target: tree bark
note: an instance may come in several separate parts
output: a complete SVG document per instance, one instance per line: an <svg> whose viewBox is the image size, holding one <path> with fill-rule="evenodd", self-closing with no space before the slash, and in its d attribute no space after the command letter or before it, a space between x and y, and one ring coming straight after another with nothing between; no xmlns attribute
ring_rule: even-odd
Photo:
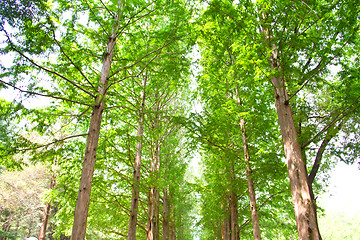
<svg viewBox="0 0 360 240"><path fill-rule="evenodd" d="M323 155L327 147L331 140L336 134L338 132L339 128L338 127L334 133L329 132L327 133L325 138L321 144L318 150L314 161L313 166L308 177L308 183L310 192L311 200L315 212L316 222L316 223L318 227L317 214L317 206L315 197L313 189L313 183L315 179L315 177L318 171L319 170Z"/></svg>
<svg viewBox="0 0 360 240"><path fill-rule="evenodd" d="M175 219L176 217L175 213L175 209L174 205L170 205L171 213L173 217L171 218L170 225L170 240L176 240L176 223Z"/></svg>
<svg viewBox="0 0 360 240"><path fill-rule="evenodd" d="M95 100L95 105L93 108L88 134L84 158L82 172L79 187L78 195L75 209L74 220L71 239L74 240L80 240L85 239L86 227L90 200L91 188L96 158L102 115L104 108L104 103L112 59L114 49L116 42L116 37L118 29L117 25L113 30L111 35L108 40L107 47L102 67L98 90L98 94Z"/></svg>
<svg viewBox="0 0 360 240"><path fill-rule="evenodd" d="M301 152L300 146L297 140L297 136L291 110L288 100L288 95L283 80L279 77L273 77L272 82L274 89L274 93L277 112L284 148L287 164L294 207L298 233L299 239L304 240L317 240L321 239L320 233L318 227L314 208L311 199L307 178L307 173ZM271 62L272 70L279 67L277 60L277 51L273 49L273 54L271 58Z"/></svg>
<svg viewBox="0 0 360 240"><path fill-rule="evenodd" d="M230 215L227 211L222 224L222 239L225 240L231 240L230 237Z"/></svg>
<svg viewBox="0 0 360 240"><path fill-rule="evenodd" d="M158 240L159 238L159 192L156 186L151 186L148 195L148 213L147 236L147 240ZM160 155L160 147L158 141L157 141L155 145L155 151L153 151L151 162L151 167L150 171L153 173L157 174L158 169L159 171L160 158L159 153Z"/></svg>
<svg viewBox="0 0 360 240"><path fill-rule="evenodd" d="M149 193L149 205L148 214L147 235L147 240L158 240L159 238L159 192L157 188L153 187L151 187Z"/></svg>
<svg viewBox="0 0 360 240"><path fill-rule="evenodd" d="M39 235L38 240L44 240L46 236L46 232L48 221L50 214L51 207L51 203L47 202L44 209L44 216L43 214L42 224ZM55 180L53 176L50 181L50 189L53 189L55 185Z"/></svg>
<svg viewBox="0 0 360 240"><path fill-rule="evenodd" d="M159 191L157 188L157 182L155 179L153 182L154 184L150 188L148 195L148 203L149 203L148 207L147 240L159 240ZM151 152L150 171L157 180L160 167L160 161L161 147L160 138L159 134L152 133L154 134L153 144ZM157 131L160 126L159 121L160 123L160 113L159 115L160 110L159 101L160 101L159 96L159 92L160 91L156 90L155 95L156 106L155 113L155 118L152 124L153 130Z"/></svg>
<svg viewBox="0 0 360 240"><path fill-rule="evenodd" d="M168 192L167 188L164 188L163 193L163 229L163 234L162 239L165 240L169 240L170 231L169 220L169 199Z"/></svg>
<svg viewBox="0 0 360 240"><path fill-rule="evenodd" d="M248 187L250 201L251 219L252 219L253 231L254 240L261 240L261 235L259 221L258 212L257 210L256 197L253 179L252 176L252 171L250 163L250 155L248 145L246 132L245 121L246 120L242 119L241 118L240 123L242 134L243 145L244 153L244 158L246 165L246 172Z"/></svg>
<svg viewBox="0 0 360 240"><path fill-rule="evenodd" d="M238 217L238 201L236 193L237 192L231 191L230 198L230 239L233 240L239 240L239 234Z"/></svg>
<svg viewBox="0 0 360 240"><path fill-rule="evenodd" d="M142 143L143 139L144 110L145 106L145 91L147 80L147 76L144 76L142 83L143 90L142 88L141 94L142 102L140 108L138 126L138 131L137 135L138 137L138 141L136 147L133 181L134 181L132 188L132 195L130 215L128 233L128 240L136 240L136 229L138 209L139 199L139 186L141 170Z"/></svg>

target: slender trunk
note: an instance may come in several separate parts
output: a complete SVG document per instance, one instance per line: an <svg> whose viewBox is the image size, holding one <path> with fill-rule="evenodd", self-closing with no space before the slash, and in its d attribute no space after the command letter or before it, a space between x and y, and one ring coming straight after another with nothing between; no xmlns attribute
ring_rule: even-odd
<svg viewBox="0 0 360 240"><path fill-rule="evenodd" d="M175 209L174 205L170 205L172 217L170 223L170 240L176 240L176 223L175 219L176 217L175 213Z"/></svg>
<svg viewBox="0 0 360 240"><path fill-rule="evenodd" d="M169 240L170 231L169 220L169 199L168 192L167 188L164 188L163 193L163 234L162 239L165 240Z"/></svg>
<svg viewBox="0 0 360 240"><path fill-rule="evenodd" d="M236 185L237 179L235 171L235 163L233 160L230 167L230 193L228 197L228 202L227 204L229 212L229 217L228 215L229 223L229 235L228 239L231 240L238 240L239 238L238 233L239 229L238 222L238 201L236 189Z"/></svg>
<svg viewBox="0 0 360 240"><path fill-rule="evenodd" d="M144 119L145 97L145 90L147 81L147 77L145 75L142 81L142 86L141 95L142 101L139 114L138 128L137 132L138 140L136 147L136 150L134 168L133 182L132 191L132 195L130 215L128 233L128 240L136 240L136 229L138 209L139 199L139 186L141 171L142 144L143 140L143 131Z"/></svg>
<svg viewBox="0 0 360 240"><path fill-rule="evenodd" d="M159 191L157 188L157 180L159 172L160 166L160 159L161 149L160 138L159 134L154 133L154 138L151 153L150 171L156 179L154 179L153 184L150 188L148 195L149 204L148 207L147 240L159 240ZM156 90L155 95L155 99L157 103L156 105L154 122L152 123L153 129L156 133L160 127L159 121L160 123L160 116L159 111L160 113L159 98L159 92L160 91Z"/></svg>
<svg viewBox="0 0 360 240"><path fill-rule="evenodd" d="M242 134L242 138L244 153L244 158L246 166L246 172L248 187L250 203L251 216L253 228L253 232L254 240L261 240L261 236L259 220L257 206L256 201L256 197L253 179L252 176L252 171L250 161L250 152L249 152L247 136L246 132L245 119L241 118L240 121L240 125ZM236 87L237 103L239 105L241 105L241 101L239 95L239 91Z"/></svg>
<svg viewBox="0 0 360 240"><path fill-rule="evenodd" d="M38 240L44 240L46 236L46 232L48 221L50 214L51 207L51 203L47 202L44 209L44 216L43 214L42 224L39 235ZM53 189L55 185L55 181L54 177L51 177L50 184L50 189Z"/></svg>
<svg viewBox="0 0 360 240"><path fill-rule="evenodd" d="M338 127L335 131L335 133L331 133L329 132L327 133L325 138L321 144L318 150L314 161L313 166L308 176L308 180L309 186L313 184L315 177L320 167L321 162L323 155L324 151L325 153L326 148L332 139L338 131Z"/></svg>
<svg viewBox="0 0 360 240"><path fill-rule="evenodd" d="M238 218L238 201L237 197L236 192L232 191L230 195L230 230L231 240L239 240L239 233Z"/></svg>
<svg viewBox="0 0 360 240"><path fill-rule="evenodd" d="M158 240L159 238L159 190L154 187L152 187L149 192L149 200L148 219L147 240Z"/></svg>
<svg viewBox="0 0 360 240"><path fill-rule="evenodd" d="M226 213L226 214L223 221L222 228L222 239L225 240L231 240L230 237L230 215L227 210Z"/></svg>
<svg viewBox="0 0 360 240"><path fill-rule="evenodd" d="M148 196L149 200L148 211L147 239L150 240L158 240L159 238L159 192L156 186L152 186L149 191ZM158 140L156 140L155 147L152 154L151 165L151 169L150 167L151 172L157 174L158 170L159 170L160 160L160 145Z"/></svg>
<svg viewBox="0 0 360 240"><path fill-rule="evenodd" d="M100 128L103 110L104 110L104 104L105 96L112 60L113 53L116 42L116 37L118 26L115 26L108 40L106 52L103 62L100 79L99 81L98 94L95 100L95 105L93 108L87 139L82 171L79 187L78 195L75 209L74 220L71 240L80 240L85 239L86 227L90 200L91 188L92 183L99 137L100 133Z"/></svg>
<svg viewBox="0 0 360 240"><path fill-rule="evenodd" d="M170 240L176 240L176 228L175 223L174 221L172 225L171 223L170 230L171 228L170 233Z"/></svg>
<svg viewBox="0 0 360 240"><path fill-rule="evenodd" d="M327 147L331 140L335 135L338 132L339 128L337 128L335 132L328 132L325 138L321 144L317 152L314 163L309 175L308 176L308 183L310 192L311 200L315 213L317 227L318 227L317 214L317 206L315 196L313 190L313 183L316 175L320 167L321 161L324 153Z"/></svg>
<svg viewBox="0 0 360 240"><path fill-rule="evenodd" d="M245 121L246 120L242 119L241 118L240 123L242 134L243 145L244 151L244 157L246 165L246 173L248 185L248 189L250 201L251 219L252 219L253 231L254 240L259 240L261 239L261 235L259 221L258 213L257 209L256 198L253 179L252 176L252 171L250 163L250 155L248 145L246 132Z"/></svg>

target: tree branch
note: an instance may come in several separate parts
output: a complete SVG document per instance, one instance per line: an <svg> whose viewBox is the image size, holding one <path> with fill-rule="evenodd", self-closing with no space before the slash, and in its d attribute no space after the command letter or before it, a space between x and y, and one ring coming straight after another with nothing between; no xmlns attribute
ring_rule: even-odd
<svg viewBox="0 0 360 240"><path fill-rule="evenodd" d="M113 12L109 10L103 2L104 1L100 0L101 3L108 13L114 18L115 18L115 16Z"/></svg>
<svg viewBox="0 0 360 240"><path fill-rule="evenodd" d="M326 131L338 121L342 119L348 115L352 112L356 110L360 105L357 106L350 110L346 113L345 113L351 106L355 104L360 97L359 95L354 101L353 103L352 103L346 108L336 116L335 117L330 123L323 127L323 129L316 134L313 138L306 142L302 144L301 148L305 148L306 147L311 143L318 137L324 133Z"/></svg>
<svg viewBox="0 0 360 240"><path fill-rule="evenodd" d="M175 37L171 39L168 43L164 43L163 46L160 47L150 52L142 57L134 63L130 65L116 71L111 75L110 74L109 79L117 74L122 71L127 69L131 68L143 60L143 59L152 54L158 52L145 66L141 71L141 72L135 75L131 75L127 76L120 80L112 82L113 83L109 84L108 88L114 84L118 83L130 77L137 77L142 74L148 65L161 53L162 49L166 47L171 44L174 40L184 36L178 36L180 37Z"/></svg>
<svg viewBox="0 0 360 240"><path fill-rule="evenodd" d="M57 99L74 103L82 105L87 105L85 106L93 107L93 105L76 101L61 97L50 95L34 92L26 90L20 89L20 88L15 86L0 79L0 82L4 83L4 84L13 88L21 92L35 95L39 96L52 98Z"/></svg>
<svg viewBox="0 0 360 240"><path fill-rule="evenodd" d="M61 139L56 140L47 144L39 146L33 148L19 149L19 151L23 151L34 150L45 147L49 146L56 143L64 141L68 139L79 137L86 136L89 134L87 133L85 134L81 134L69 136Z"/></svg>
<svg viewBox="0 0 360 240"><path fill-rule="evenodd" d="M312 78L316 75L332 61L335 57L339 55L341 50L347 45L351 38L354 34L354 32L350 38L344 43L334 56L327 61L322 67L321 64L322 63L324 59L321 59L321 60L317 66L312 70L305 75L308 75L312 73L313 73L297 91L289 97L288 101L289 101L296 95L309 83Z"/></svg>
<svg viewBox="0 0 360 240"><path fill-rule="evenodd" d="M259 210L273 197L286 191L284 190L277 192L273 194L272 194L266 198L264 202L258 207L258 211Z"/></svg>
<svg viewBox="0 0 360 240"><path fill-rule="evenodd" d="M71 63L80 73L84 78L90 85L93 89L96 89L93 85L81 70L72 60L64 51L61 45L57 40L55 35L55 31L53 29L53 38L56 43L59 47L61 51ZM90 95L93 97L95 97L95 95Z"/></svg>
<svg viewBox="0 0 360 240"><path fill-rule="evenodd" d="M95 95L84 89L80 86L71 80L62 75L55 71L48 69L47 68L40 65L35 62L16 48L14 44L12 42L7 32L3 28L3 30L6 34L7 40L10 44L12 49L15 51L30 62L32 64L38 68L44 70L44 71L55 75L63 79L77 88L86 93L92 97L95 97Z"/></svg>
<svg viewBox="0 0 360 240"><path fill-rule="evenodd" d="M312 185L316 175L320 166L321 161L323 156L323 154L326 149L326 148L331 140L335 135L336 134L332 133L328 132L327 135L323 141L317 152L314 163L309 175L308 176L308 184L309 186Z"/></svg>
<svg viewBox="0 0 360 240"><path fill-rule="evenodd" d="M96 17L97 16L93 11L88 2L87 0L86 3L90 11L95 17L95 19L99 24L103 30L106 34L106 36L110 36L110 35L106 30L101 23Z"/></svg>

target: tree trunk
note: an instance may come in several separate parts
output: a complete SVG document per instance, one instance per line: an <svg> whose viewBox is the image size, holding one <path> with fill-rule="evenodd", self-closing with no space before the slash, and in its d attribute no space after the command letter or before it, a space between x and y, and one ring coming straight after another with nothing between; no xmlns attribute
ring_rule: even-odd
<svg viewBox="0 0 360 240"><path fill-rule="evenodd" d="M142 88L141 95L142 101L139 114L138 131L137 135L138 137L138 141L136 147L133 181L134 181L132 188L132 195L130 215L128 233L128 240L136 240L136 229L138 209L139 199L139 187L141 168L142 145L143 137L144 112L145 102L145 90L147 81L147 77L145 76L142 81L142 85L143 89Z"/></svg>
<svg viewBox="0 0 360 240"><path fill-rule="evenodd" d="M152 186L149 191L148 196L148 200L149 206L148 204L148 209L147 240L158 240L159 238L159 192L156 186ZM158 140L157 141L156 139L155 148L152 152L151 166L150 171L156 175L158 173L160 165L160 145Z"/></svg>
<svg viewBox="0 0 360 240"><path fill-rule="evenodd" d="M273 77L272 82L274 89L274 93L277 112L284 148L287 164L294 207L299 239L304 240L317 240L321 239L318 227L314 208L311 199L307 178L307 173L301 152L301 149L297 140L297 136L291 110L288 100L288 95L283 80L279 77ZM277 60L277 51L274 50L271 60L272 70L279 67Z"/></svg>
<svg viewBox="0 0 360 240"><path fill-rule="evenodd" d="M106 92L114 48L116 43L116 36L118 29L117 25L113 30L111 35L108 40L106 53L103 62L100 79L99 81L98 94L95 100L95 105L93 108L87 139L82 171L79 187L78 195L75 209L74 220L71 239L74 240L80 240L85 239L86 228L90 199L91 187L92 183L99 137L100 133L100 128Z"/></svg>
<svg viewBox="0 0 360 240"><path fill-rule="evenodd" d="M238 221L238 201L237 197L236 192L232 191L230 195L230 232L231 240L239 240L239 235L238 230L239 232Z"/></svg>
<svg viewBox="0 0 360 240"><path fill-rule="evenodd" d="M246 120L242 119L241 118L240 123L242 134L244 153L244 157L246 165L246 174L247 178L249 195L250 200L251 220L252 218L253 232L254 240L261 240L261 234L260 230L258 213L257 209L256 198L253 179L252 176L252 172L250 162L250 155L248 145L246 132L245 121Z"/></svg>
<svg viewBox="0 0 360 240"><path fill-rule="evenodd" d="M48 221L50 214L51 207L51 203L47 202L45 207L44 209L44 213L42 221L42 224L39 235L38 240L44 240L46 236L46 232ZM53 176L50 181L50 189L53 189L55 185L55 180Z"/></svg>
<svg viewBox="0 0 360 240"><path fill-rule="evenodd" d="M317 208L315 196L313 190L313 183L315 179L315 177L320 167L320 166L322 159L324 151L325 153L326 148L332 139L336 134L339 130L337 127L335 132L330 131L327 133L325 138L321 144L318 150L314 161L313 166L308 177L308 183L310 192L311 200L315 213L317 227L318 227L317 214Z"/></svg>
<svg viewBox="0 0 360 240"><path fill-rule="evenodd" d="M230 216L228 212L229 211L227 211L223 221L222 228L222 239L225 240L231 240L230 237Z"/></svg>
<svg viewBox="0 0 360 240"><path fill-rule="evenodd" d="M176 226L175 217L176 219L175 213L175 209L174 205L170 205L171 211L173 217L171 218L170 225L170 240L176 240Z"/></svg>
<svg viewBox="0 0 360 240"><path fill-rule="evenodd" d="M160 138L159 134L153 133L154 138L153 139L153 143L151 153L150 171L156 179L153 180L154 185L150 187L148 195L148 213L147 234L147 240L159 240L159 191L157 188L157 180L159 173L160 165L160 161L161 147ZM155 93L156 105L154 122L152 124L153 130L157 131L160 127L160 118L159 114L160 110L159 101L159 93L158 88Z"/></svg>
<svg viewBox="0 0 360 240"><path fill-rule="evenodd" d="M164 187L163 194L163 230L163 234L162 239L165 240L169 240L170 231L169 220L169 201L168 190L165 188Z"/></svg>
<svg viewBox="0 0 360 240"><path fill-rule="evenodd" d="M148 226L147 233L147 240L158 240L159 238L159 191L155 187L151 187L149 192L149 196L148 223L147 228Z"/></svg>

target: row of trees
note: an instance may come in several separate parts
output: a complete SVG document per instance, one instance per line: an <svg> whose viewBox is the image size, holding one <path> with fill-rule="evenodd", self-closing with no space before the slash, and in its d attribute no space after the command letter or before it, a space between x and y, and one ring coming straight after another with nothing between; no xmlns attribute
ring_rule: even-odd
<svg viewBox="0 0 360 240"><path fill-rule="evenodd" d="M39 97L40 101L49 98L51 102L43 109L26 109L21 106L16 110L18 116L9 124L14 127L15 137L3 142L3 156L25 152L31 155L33 161L49 162L51 166L57 166L52 182L56 183L48 197L40 239L45 239L46 223L51 203L56 207L55 237L77 239L91 238L100 239L138 238L158 239L160 235L167 239L181 238L190 239L191 208L181 199L192 198L184 181L186 152L183 148L182 132L170 116L183 115L188 107L185 103L189 86L188 71L190 62L186 57L189 50L189 24L190 10L182 2L150 1L139 1L132 3L120 1L110 1L106 3L99 1L58 1L52 4L42 1L2 2L2 22L1 29L6 42L1 52L8 55L14 53L14 64L7 69L3 68L1 87L13 88L29 96ZM20 166L25 163L14 158L3 164L7 167Z"/></svg>
<svg viewBox="0 0 360 240"><path fill-rule="evenodd" d="M172 1L88 1L84 0L47 2L39 0L1 1L0 19L3 42L0 53L13 59L13 64L2 64L0 87L17 91L21 95L11 103L1 100L1 165L9 169L20 168L29 163L42 162L51 171L39 239L45 239L49 212L53 210L50 238L70 239L192 239L195 199L199 199L198 223L201 239L287 239L298 234L299 239L321 239L317 221L316 196L322 189L322 177L318 175L330 167L334 155L349 164L357 159L358 100L360 96L358 75L359 13L355 0L331 1L224 1L194 2ZM201 148L203 176L191 184L186 169L190 153L195 148ZM201 51L200 72L194 81L190 81L191 60L188 55L196 42ZM21 102L25 96L48 102L44 108L26 108ZM189 100L198 98L203 104L202 113L190 114ZM6 234L13 232L18 221L14 218L6 221ZM336 75L330 70L335 67L341 70Z"/></svg>
<svg viewBox="0 0 360 240"><path fill-rule="evenodd" d="M359 11L351 9L354 3L350 1L308 1L292 2L242 1L238 3L222 1L211 1L199 21L199 44L202 49L202 57L203 75L198 78L200 96L205 105L203 124L196 134L203 141L205 162L206 182L213 191L203 193L205 197L215 194L221 201L223 221L219 218L213 227L210 215L203 214L204 226L212 238L239 239L239 233L248 237L243 225L249 222L245 218L239 225L237 216L242 208L236 207L233 202L244 206L250 204L252 227L254 239L282 237L287 240L292 232L278 231L269 224L275 221L277 227L293 225L291 221L285 222L289 215L289 205L279 208L281 200L267 201L280 193L286 200L288 195L281 162L282 156L279 146L279 127L283 145L299 239L321 239L317 221L315 194L319 192L322 178L315 179L325 157L324 170L330 165L330 157L336 156L343 160L345 155L350 152L345 161L352 162L359 156L350 149L357 149L357 135L353 134L358 127L358 108L359 104L358 71L356 67L358 60L357 44L359 39L358 27ZM225 185L213 187L217 189L228 189L216 193L212 187L219 182ZM335 76L330 70L336 66L342 70ZM250 199L242 202L246 191ZM278 211L266 215L275 206ZM264 196L268 197L264 202Z"/></svg>

